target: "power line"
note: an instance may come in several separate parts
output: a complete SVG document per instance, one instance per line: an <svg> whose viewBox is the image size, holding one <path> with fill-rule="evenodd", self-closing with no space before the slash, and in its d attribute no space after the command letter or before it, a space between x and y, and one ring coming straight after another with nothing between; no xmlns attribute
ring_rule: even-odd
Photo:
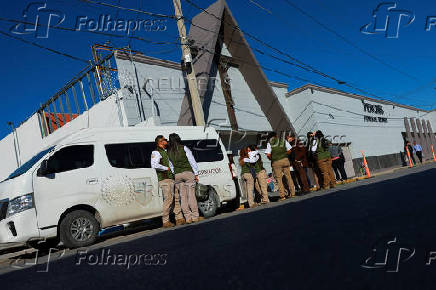
<svg viewBox="0 0 436 290"><path fill-rule="evenodd" d="M140 13L145 14L151 16L163 18L176 19L175 15L168 15L156 13L151 12L142 10L140 9L128 8L117 5L112 4L103 2L88 0L80 0L80 1L98 5L114 8L128 11Z"/></svg>
<svg viewBox="0 0 436 290"><path fill-rule="evenodd" d="M321 72L310 66L288 55L286 55L290 58L299 62L299 64L295 64L288 61L285 63L296 66L307 71L316 73L324 77L330 78L335 81L339 84L347 84L343 81L339 80ZM141 10L128 8L116 5L106 5L107 3L98 2L87 0L82 0L82 1L100 5L108 6L113 8L125 10L132 12L139 12L137 13L144 12ZM211 13L210 13L189 0L184 0L189 4L195 8L199 9L210 15L214 16L216 18L221 21L223 19ZM193 26L212 33L219 34L215 31L213 31L195 24L191 19L184 17L185 21L189 23ZM248 35L252 38L259 42L264 43L264 45L268 45L267 44L258 39L254 36L248 33L241 30L240 28L230 24L233 27ZM372 95L379 98L379 97L364 90L350 86L349 84L346 85L350 87L363 93ZM283 62L284 60L276 57L272 55L265 52L261 52L264 54L279 60ZM238 43L240 45L247 45L244 43ZM268 69L272 72L274 70ZM234 43L237 43L235 40ZM149 12L145 13L148 14Z"/></svg>
<svg viewBox="0 0 436 290"><path fill-rule="evenodd" d="M277 70L258 65L252 64L242 60L243 59L239 59L239 60L242 64L243 63L264 69L265 70L273 72L301 81L317 84L316 82L310 81L297 76L294 76ZM184 20L194 26L209 32L217 34L219 34L216 32L200 26L193 23L191 19L184 17ZM110 5L110 7L118 9L127 10L133 12L137 12L141 14L142 10L135 9L114 5ZM80 0L82 1L97 4L102 5L105 3L100 2L96 2L88 0ZM204 50L210 53L215 55L219 55L217 53L204 48L198 48ZM188 43L187 45L191 48L195 47L193 45ZM215 15L214 16L221 20L222 19ZM238 43L241 45L245 45L245 43ZM232 25L235 28L240 30L239 28ZM194 7L200 9L199 7L193 6ZM300 67L304 69L302 65ZM237 58L233 58L237 60L238 60ZM190 3L188 2L188 4L192 4ZM182 43L177 43L180 44Z"/></svg>
<svg viewBox="0 0 436 290"><path fill-rule="evenodd" d="M338 79L328 74L322 72L310 65L305 63L283 51L259 39L255 36L248 32L243 30L239 27L232 24L226 21L222 18L206 10L190 0L183 0L194 7L199 10L217 19L218 20L226 22L229 25L238 30L250 38L264 46L296 62L296 64L286 61L281 58L277 57L265 52L258 49L254 49L258 52L274 58L277 60L296 66L305 70L322 76L323 77L328 78L336 82L341 85L344 85L355 90L365 94L370 95L377 98L384 99L374 94L360 88L349 83ZM203 28L199 26L194 24L191 19L191 24L203 30ZM217 32L207 30L211 32L215 33Z"/></svg>
<svg viewBox="0 0 436 290"><path fill-rule="evenodd" d="M38 23L34 23L25 21L0 17L0 21L3 21L18 24L23 24L36 26L41 27L45 27L52 28L58 30L68 31L73 32L82 32L100 35L111 37L124 38L133 38L133 39L142 41L146 43L154 45L158 45L177 44L177 42L161 41L153 41L153 40L137 36L128 36L116 34L105 32L100 31L84 30L78 30L74 28L65 27L59 26L47 25Z"/></svg>
<svg viewBox="0 0 436 290"><path fill-rule="evenodd" d="M406 97L409 95L415 92L415 90L418 90L423 88L429 85L430 84L426 84L421 86L420 86L415 89L414 90L401 95L397 95L396 94L395 99L405 99L414 100L429 101L421 98L412 98ZM251 3L259 8L263 10L267 13L271 15L273 15L272 11L264 7L260 4L253 0L247 0ZM289 22L285 19L283 19L286 24L289 25ZM282 18L275 14L275 18L277 18L281 19ZM313 17L311 18L313 21L317 21L317 19ZM322 26L322 23L318 23L321 24Z"/></svg>
<svg viewBox="0 0 436 290"><path fill-rule="evenodd" d="M49 51L53 53L67 57L71 59L83 62L87 64L89 64L89 61L75 56L71 55L67 53L63 52L47 47L41 45L35 42L29 41L19 37L14 36L2 31L0 31L0 35L1 34L9 38L17 40L24 43L32 45L41 49L43 49Z"/></svg>
<svg viewBox="0 0 436 290"><path fill-rule="evenodd" d="M349 45L360 51L362 53L376 61L389 68L407 77L416 81L419 81L419 79L413 76L408 73L401 70L397 68L377 57L365 50L360 47L348 39L347 38L321 22L316 18L299 7L295 4L293 3L289 0L282 0L284 1L290 6L297 10L299 12L313 21L320 26L340 39Z"/></svg>
<svg viewBox="0 0 436 290"><path fill-rule="evenodd" d="M139 0L139 10L142 10L142 0ZM137 12L135 23L136 22L138 21L139 14L141 13ZM128 44L129 48L131 46L132 38L130 38ZM132 34L133 37L135 32L135 31L133 31ZM120 4L120 0L118 1L118 5ZM117 8L117 15L119 11Z"/></svg>

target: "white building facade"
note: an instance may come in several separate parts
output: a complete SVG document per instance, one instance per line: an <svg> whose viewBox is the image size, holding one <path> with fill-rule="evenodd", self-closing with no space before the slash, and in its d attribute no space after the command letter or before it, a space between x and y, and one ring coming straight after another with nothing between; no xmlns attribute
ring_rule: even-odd
<svg viewBox="0 0 436 290"><path fill-rule="evenodd" d="M282 103L298 135L306 136L307 132L320 130L331 138L334 143L342 144L349 151L356 173L358 172L362 159L362 151L366 155L370 168L377 170L404 165L404 141L408 139L411 143L415 141L423 147L424 159L433 159L433 154L431 150L431 145L436 146L433 128L436 126L436 110L427 111L412 107L391 102L378 100L333 89L308 84L286 94Z"/></svg>

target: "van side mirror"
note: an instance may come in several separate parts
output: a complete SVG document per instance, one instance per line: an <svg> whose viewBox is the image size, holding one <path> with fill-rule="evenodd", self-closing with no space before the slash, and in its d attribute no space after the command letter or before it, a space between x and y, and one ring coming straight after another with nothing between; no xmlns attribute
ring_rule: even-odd
<svg viewBox="0 0 436 290"><path fill-rule="evenodd" d="M47 176L45 175L49 174L48 164L48 160L43 160L38 170L37 171L37 176L40 177Z"/></svg>

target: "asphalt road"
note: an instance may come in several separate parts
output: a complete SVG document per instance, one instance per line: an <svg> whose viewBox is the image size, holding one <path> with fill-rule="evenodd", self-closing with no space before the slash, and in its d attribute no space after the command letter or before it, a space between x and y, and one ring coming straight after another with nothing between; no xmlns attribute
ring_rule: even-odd
<svg viewBox="0 0 436 290"><path fill-rule="evenodd" d="M433 165L398 172L358 183L342 186L337 189L237 213L223 214L215 218L193 225L158 231L146 236L137 236L134 240L111 244L85 253L70 252L69 256L50 262L48 272L43 272L47 265L40 265L0 275L0 289L180 289L421 289L436 289L436 263L436 170ZM104 265L107 255L101 259L103 249L120 255L116 265ZM126 254L132 263L129 267L123 262ZM141 260L141 265L132 265L136 258Z"/></svg>

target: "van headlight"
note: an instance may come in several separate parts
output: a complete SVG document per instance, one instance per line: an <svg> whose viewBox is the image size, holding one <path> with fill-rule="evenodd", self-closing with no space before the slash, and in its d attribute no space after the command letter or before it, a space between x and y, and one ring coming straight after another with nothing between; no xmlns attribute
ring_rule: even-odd
<svg viewBox="0 0 436 290"><path fill-rule="evenodd" d="M8 217L12 216L16 214L32 208L34 207L34 202L33 193L31 193L21 196L20 196L9 201L8 209L7 211L7 215Z"/></svg>

